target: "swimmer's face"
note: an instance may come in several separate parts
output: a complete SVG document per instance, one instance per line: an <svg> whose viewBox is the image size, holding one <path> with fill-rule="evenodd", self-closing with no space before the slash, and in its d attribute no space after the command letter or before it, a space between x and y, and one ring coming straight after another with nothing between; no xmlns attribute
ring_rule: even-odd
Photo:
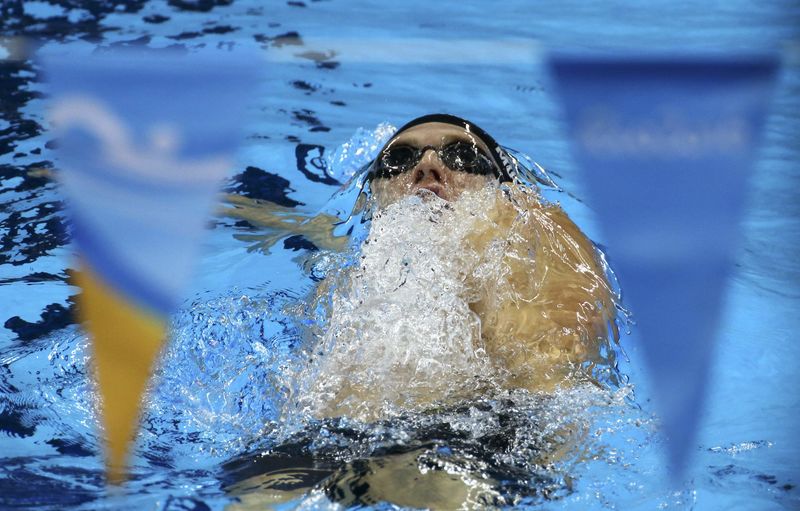
<svg viewBox="0 0 800 511"><path fill-rule="evenodd" d="M410 195L418 194L422 195L433 194L447 201L456 200L464 192L478 190L496 181L494 170L497 166L484 142L477 137L463 129L447 123L431 122L412 127L391 140L379 155L375 165L380 167L378 176L372 181L371 188L380 208L384 207Z"/></svg>

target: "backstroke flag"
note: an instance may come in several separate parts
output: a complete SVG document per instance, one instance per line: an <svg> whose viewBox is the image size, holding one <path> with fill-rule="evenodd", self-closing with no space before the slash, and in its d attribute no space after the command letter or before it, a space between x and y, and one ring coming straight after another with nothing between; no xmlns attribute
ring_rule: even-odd
<svg viewBox="0 0 800 511"><path fill-rule="evenodd" d="M668 447L671 472L675 479L681 476L694 443L702 409L726 277L735 256L747 185L779 62L771 56L632 57L555 55L548 62L562 103L577 162L582 167L590 198L607 242L609 256L640 333L643 351Z"/></svg>
<svg viewBox="0 0 800 511"><path fill-rule="evenodd" d="M57 134L57 176L65 195L71 234L78 253L79 314L92 342L93 362L99 390L109 481L123 482L129 445L137 429L143 393L166 336L167 319L181 299L190 278L204 228L220 181L229 169L241 135L246 105L254 90L254 61L226 51L194 56L163 51L126 51L87 56L49 56L43 60L52 91L50 118Z"/></svg>

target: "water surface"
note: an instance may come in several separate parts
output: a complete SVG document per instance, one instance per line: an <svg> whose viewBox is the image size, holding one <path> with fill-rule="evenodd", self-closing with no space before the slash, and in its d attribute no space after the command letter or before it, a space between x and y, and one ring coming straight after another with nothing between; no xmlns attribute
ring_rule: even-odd
<svg viewBox="0 0 800 511"><path fill-rule="evenodd" d="M278 423L281 364L297 355L298 328L291 309L320 279L305 263L314 248L307 239L290 233L277 236L261 227L223 215L214 220L194 287L174 320L175 338L151 395L129 485L110 495L104 488L84 336L73 323L75 288L68 284L71 249L61 224L61 196L45 172L52 167L52 144L42 122L45 87L39 67L7 40L0 51L0 307L4 329L0 329L0 504L8 508L90 509L140 506L147 509L216 509L231 505L262 507L266 487L277 488L271 472L282 471L282 487L293 505L324 506L332 499L347 504L399 499L381 477L404 478L424 470L452 495L465 489L475 506L532 505L547 509L667 508L678 509L797 509L798 347L796 339L800 273L794 259L800 245L798 154L800 72L788 41L797 40L800 15L796 2L703 4L680 2L528 5L525 1L471 7L451 2L374 5L370 2L302 1L275 3L217 1L128 2L6 2L2 8L2 35L28 37L28 54L66 48L79 54L113 46L261 48L265 76L241 158L226 184L228 192L308 213L329 207L347 210L349 198L327 203L357 165L341 165L342 144L352 139L368 145L392 126L423 113L445 111L473 119L505 145L523 151L546 167L566 192L550 194L597 243L604 244L590 211L581 200L584 194L541 63L512 51L493 62L458 56L441 63L412 54L405 60L355 59L328 51L332 46L392 44L402 38L439 41L534 40L543 48L624 48L734 50L780 48L790 60L780 79L751 190L741 250L726 302L710 399L688 483L675 491L664 488L663 443L656 434L646 377L633 337L624 337L621 369L632 385L607 392L579 389L547 398L511 392L428 414L410 414L381 424L335 419L297 425ZM533 462L564 423L582 432L582 444L549 468Z"/></svg>

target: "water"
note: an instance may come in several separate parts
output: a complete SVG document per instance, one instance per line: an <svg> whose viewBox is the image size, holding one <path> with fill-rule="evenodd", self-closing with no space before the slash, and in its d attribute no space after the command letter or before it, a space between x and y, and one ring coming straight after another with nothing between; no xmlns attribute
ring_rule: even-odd
<svg viewBox="0 0 800 511"><path fill-rule="evenodd" d="M786 41L797 40L800 14L794 2L704 4L660 2L645 6L506 3L481 7L449 3L375 6L370 3L290 2L265 7L256 2L93 2L77 8L68 2L5 2L1 24L4 36L27 35L46 53L57 45L82 53L100 46L255 46L263 49L266 78L236 173L228 180L225 212L214 219L194 288L173 321L175 335L150 394L133 465L132 482L116 493L104 489L85 338L72 322L74 288L67 282L71 248L60 226L60 194L45 175L53 155L43 126L40 71L30 60L0 60L0 300L5 328L0 330L0 508L173 509L264 508L270 500L288 500L288 506L325 507L331 502L384 506L379 501L446 507L459 499L478 507L526 504L546 509L797 509L798 345L794 340L800 276L794 258L800 245L797 191L799 73L795 57L782 73L751 190L742 246L723 317L710 398L688 482L676 490L664 486L663 450L636 344L623 334L619 371L631 385L581 386L551 394L497 389L429 411L408 404L382 409L378 418L352 414L339 420L286 412L292 401L291 375L305 367L303 306L322 276L344 261L324 251L330 238L314 228L295 232L271 227L241 211L260 199L298 213L327 212L347 216L356 194L333 195L395 126L417 115L443 110L473 119L505 145L518 149L545 166L564 192L548 191L594 241L602 243L565 141L549 85L539 62L513 44L496 62L474 61L454 49L488 39L533 39L548 48L613 47L739 49L780 47L791 57ZM454 42L437 53L442 63L419 52L397 58L399 38ZM452 344L450 354L462 355L464 370L483 370L464 345ZM378 58L353 57L360 45L383 50ZM0 56L16 56L15 42L5 41ZM396 491L417 477L416 492Z"/></svg>

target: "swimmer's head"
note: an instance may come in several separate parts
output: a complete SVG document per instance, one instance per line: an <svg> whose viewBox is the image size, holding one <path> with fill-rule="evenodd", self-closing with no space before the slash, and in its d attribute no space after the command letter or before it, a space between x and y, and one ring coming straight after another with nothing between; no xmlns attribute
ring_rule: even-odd
<svg viewBox="0 0 800 511"><path fill-rule="evenodd" d="M491 183L512 181L514 173L512 159L487 133L471 122L454 116L443 114L433 114L417 118L402 126L382 149L370 167L371 189L381 207L392 203L408 195L421 194L433 194L447 201L456 200L464 191L481 189Z"/></svg>

